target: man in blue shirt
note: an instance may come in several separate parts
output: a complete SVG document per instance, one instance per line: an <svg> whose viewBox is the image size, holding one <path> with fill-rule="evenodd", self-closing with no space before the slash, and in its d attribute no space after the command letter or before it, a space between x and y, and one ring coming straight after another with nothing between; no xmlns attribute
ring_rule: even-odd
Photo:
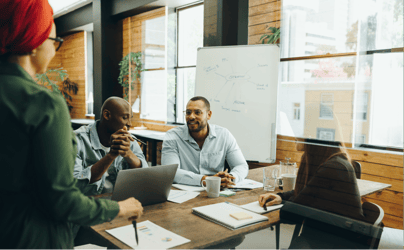
<svg viewBox="0 0 404 250"><path fill-rule="evenodd" d="M74 177L78 179L77 185L85 195L94 195L112 191L113 186L115 183L118 171L123 169L147 167L148 166L144 156L137 142L136 143L128 131L131 125L132 114L129 103L123 99L118 97L110 97L104 103L102 107L101 119L90 125L81 127L74 131L76 135L78 145L78 152L75 160L74 173Z"/></svg>
<svg viewBox="0 0 404 250"><path fill-rule="evenodd" d="M243 180L248 174L248 165L233 135L225 128L207 123L212 115L209 102L206 98L199 96L192 98L188 103L185 113L187 125L177 127L167 132L163 143L162 154L162 165L175 164L179 164L179 168L173 182L190 185L199 186L204 179L208 176L218 176L222 177L222 186L228 186ZM223 171L226 159L231 169L229 173Z"/></svg>

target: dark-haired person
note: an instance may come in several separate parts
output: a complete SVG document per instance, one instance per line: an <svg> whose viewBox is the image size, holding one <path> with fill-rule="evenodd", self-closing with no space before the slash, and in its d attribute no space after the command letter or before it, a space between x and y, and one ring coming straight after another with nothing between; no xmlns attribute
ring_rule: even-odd
<svg viewBox="0 0 404 250"><path fill-rule="evenodd" d="M104 193L104 190L111 192L116 180L117 175L120 170L124 169L148 167L144 155L137 142L135 142L128 131L131 125L132 112L129 103L125 100L119 97L110 97L104 103L101 109L101 119L90 125L81 127L75 131L78 144L78 150L75 162L74 172L74 176L78 181L77 185L85 195L95 195Z"/></svg>
<svg viewBox="0 0 404 250"><path fill-rule="evenodd" d="M306 143L298 142L297 149L304 152L301 158L301 163L297 175L295 189L288 192L275 194L271 193L264 194L259 197L259 202L262 207L265 203L268 206L279 204L284 200L294 202L299 204L363 221L365 221L365 217L363 213L360 194L358 189L355 171L351 163L351 159L344 145L338 142L333 146L329 146L315 145L311 139L304 139ZM304 223L302 232L298 238L292 242L290 248L324 248L333 245L337 248L356 248L351 242L347 242L342 239L338 238L327 232L325 227L311 220L308 220ZM281 209L281 218L288 220L288 216L283 214Z"/></svg>
<svg viewBox="0 0 404 250"><path fill-rule="evenodd" d="M53 12L47 0L1 0L0 6L0 108L2 115L0 122L0 137L2 141L0 148L0 168L4 177L0 184L0 232L0 248L38 248L47 249L56 248L73 249L72 223L89 226L109 221L118 216L131 220L141 215L143 210L141 204L133 198L120 202L99 199L87 198L76 186L76 181L73 177L74 161L77 149L74 135L70 123L70 117L66 103L63 97L37 84L34 79L36 74L45 72L48 65L55 54L56 44L56 28L52 18Z"/></svg>
<svg viewBox="0 0 404 250"><path fill-rule="evenodd" d="M215 175L222 177L222 186L229 186L243 180L248 174L248 165L233 135L225 128L207 123L212 115L209 102L205 97L197 96L190 99L187 105L185 113L187 124L170 130L166 134L163 144L162 153L162 164L180 164L173 182L190 185L199 186L206 177ZM224 169L226 159L231 170L228 174Z"/></svg>

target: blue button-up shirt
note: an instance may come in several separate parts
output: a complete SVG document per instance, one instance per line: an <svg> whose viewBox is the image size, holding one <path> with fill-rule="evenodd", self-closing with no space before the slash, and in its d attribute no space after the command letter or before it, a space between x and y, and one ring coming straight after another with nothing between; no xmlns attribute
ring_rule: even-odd
<svg viewBox="0 0 404 250"><path fill-rule="evenodd" d="M97 127L98 121L87 126L83 126L73 132L76 134L78 151L75 161L74 171L73 175L78 180L77 185L85 195L94 195L102 193L106 183L110 183L114 185L116 180L118 171L124 169L128 169L129 165L123 157L119 155L113 162L100 180L90 184L91 176L91 169L94 164L104 157L107 153L102 147L98 136ZM133 153L140 159L143 168L148 166L144 156L137 142L130 142L130 147Z"/></svg>
<svg viewBox="0 0 404 250"><path fill-rule="evenodd" d="M202 149L200 149L197 143L189 133L187 125L180 126L172 129L167 132L163 143L162 154L162 159L161 161L163 165L174 164L180 164L175 177L174 182L190 185L201 186L201 178L205 175L213 175L224 170L225 159L227 161L231 170L230 172L235 178L236 183L244 179L248 174L248 165L233 135L225 128L215 125L209 124L209 133L204 142Z"/></svg>

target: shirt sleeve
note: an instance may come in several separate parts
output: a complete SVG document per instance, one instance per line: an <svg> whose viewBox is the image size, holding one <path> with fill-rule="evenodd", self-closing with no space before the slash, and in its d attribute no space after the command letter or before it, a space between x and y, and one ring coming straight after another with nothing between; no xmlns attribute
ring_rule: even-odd
<svg viewBox="0 0 404 250"><path fill-rule="evenodd" d="M174 180L175 183L185 184L186 185L201 186L201 180L204 175L194 173L194 172L182 169L180 163L180 156L175 136L168 132L167 133L163 142L162 152L162 156L161 161L162 165L178 164L178 168Z"/></svg>
<svg viewBox="0 0 404 250"><path fill-rule="evenodd" d="M91 169L93 165L89 166L85 168L83 164L83 161L82 156L85 156L84 147L82 141L80 137L76 135L77 145L77 149L78 149L75 160L74 166L74 170L73 175L77 180L76 186L86 195L93 195L99 192L100 188L102 184L102 178L99 180L95 182L90 184L91 176Z"/></svg>
<svg viewBox="0 0 404 250"><path fill-rule="evenodd" d="M131 148L132 152L136 155L141 162L142 166L142 168L144 168L148 167L148 164L142 151L139 145L136 141L132 142L131 143Z"/></svg>
<svg viewBox="0 0 404 250"><path fill-rule="evenodd" d="M65 221L72 222L76 224L89 226L112 220L119 213L119 206L117 202L103 199L97 199L86 197L79 189L76 185L77 181L73 176L76 154L76 141L70 123L70 118L66 104L63 98L52 93L50 99L48 92L45 96L37 96L36 99L42 103L37 106L46 107L44 111L40 113L40 117L36 117L37 123L33 132L33 136L32 140L34 144L32 155L34 170L31 178L33 187L38 195L38 201L46 214L51 218L57 221Z"/></svg>
<svg viewBox="0 0 404 250"><path fill-rule="evenodd" d="M227 140L227 144L226 159L231 169L230 174L234 176L236 179L235 178L235 183L239 182L243 180L247 177L249 169L248 165L233 135L228 131L226 132L228 133Z"/></svg>

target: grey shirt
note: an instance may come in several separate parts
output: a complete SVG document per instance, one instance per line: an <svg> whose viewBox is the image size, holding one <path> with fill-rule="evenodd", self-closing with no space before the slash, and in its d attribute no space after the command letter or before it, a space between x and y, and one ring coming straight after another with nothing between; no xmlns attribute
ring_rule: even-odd
<svg viewBox="0 0 404 250"><path fill-rule="evenodd" d="M231 170L230 172L235 178L236 183L243 180L248 174L248 165L233 135L225 128L215 125L209 124L209 133L201 149L189 133L187 125L180 126L172 129L167 132L163 143L162 154L162 165L175 164L179 165L174 181L175 182L189 185L200 186L201 178L205 175L213 175L224 170L225 159L227 161Z"/></svg>
<svg viewBox="0 0 404 250"><path fill-rule="evenodd" d="M129 169L128 163L126 161L120 154L113 162L100 180L90 184L91 176L91 169L94 164L104 157L107 153L100 142L97 131L97 125L99 121L87 126L83 126L73 132L76 134L78 151L76 156L73 176L78 179L77 186L85 195L96 195L105 192L104 187L109 185L107 183L114 185L116 180L118 171L124 169ZM148 166L144 156L137 142L130 142L130 147L133 153L140 159L143 168ZM111 191L110 187L107 191Z"/></svg>

